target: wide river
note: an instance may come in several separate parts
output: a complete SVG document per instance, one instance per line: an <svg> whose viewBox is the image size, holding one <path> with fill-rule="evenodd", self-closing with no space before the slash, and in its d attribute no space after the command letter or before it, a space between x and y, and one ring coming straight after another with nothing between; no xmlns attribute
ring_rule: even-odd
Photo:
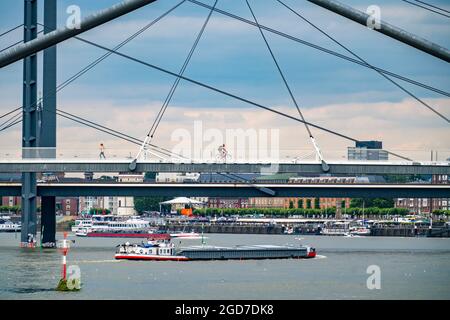
<svg viewBox="0 0 450 320"><path fill-rule="evenodd" d="M2 233L0 237L0 299L450 299L450 239L369 237L365 238L355 238L312 236L304 236L298 241L298 236L280 235L207 234L207 243L212 245L304 243L316 247L319 258L307 260L272 260L168 262L136 261L114 261L115 246L122 243L124 239L105 239L68 237L75 240L68 256L68 265L77 265L81 272L82 290L76 293L62 293L54 291L61 274L61 256L57 250L23 249L18 248L20 235ZM368 289L367 280L371 275L367 273L368 266L378 266L380 271L380 289ZM198 245L201 240L184 240L183 245ZM56 236L61 239L62 233Z"/></svg>

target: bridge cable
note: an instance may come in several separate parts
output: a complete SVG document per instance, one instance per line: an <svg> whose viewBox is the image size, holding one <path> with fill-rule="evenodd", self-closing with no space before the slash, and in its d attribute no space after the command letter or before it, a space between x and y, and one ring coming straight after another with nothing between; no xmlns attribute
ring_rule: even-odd
<svg viewBox="0 0 450 320"><path fill-rule="evenodd" d="M387 70L371 65L362 62L358 60L331 50L325 48L311 43L307 41L303 40L260 24L261 28L267 31L278 35L288 39L302 44L323 52L368 68L374 69L388 75L409 83L448 97L450 97L450 92L445 91L420 82L403 76ZM232 18L251 25L255 26L257 25L253 22L220 9L216 8L215 7L214 11L221 14L228 16ZM185 0L182 2L188 1L194 4L210 9L213 7L195 0ZM100 62L104 59L99 58ZM80 71L81 75L85 72ZM111 54L105 54L106 57ZM120 47L124 45L119 45ZM95 62L92 64L96 64Z"/></svg>
<svg viewBox="0 0 450 320"><path fill-rule="evenodd" d="M183 76L179 76L172 72L154 65L145 62L140 60L118 52L113 51L113 50L81 38L78 40L85 42L109 52L114 53L125 58L139 63L151 68L158 70L162 72L170 75L179 77L184 80L198 85L211 90L225 95L255 106L296 121L304 123L302 120L281 112L259 104L255 102L248 100L227 92L197 81ZM351 141L355 142L360 141L350 137L314 124L304 121L309 125L317 128L321 130ZM408 158L392 152L385 150L386 152L397 157L409 161L413 161ZM15 124L21 122L21 120L10 125L6 128L1 129L0 132L5 130ZM48 112L50 112L49 110L43 109ZM154 147L161 148L156 146ZM70 119L74 121L76 120Z"/></svg>
<svg viewBox="0 0 450 320"><path fill-rule="evenodd" d="M440 10L445 12L450 13L450 11L437 6L420 0L415 0L416 2L421 3L430 7Z"/></svg>
<svg viewBox="0 0 450 320"><path fill-rule="evenodd" d="M135 138L129 138L125 136L106 130L98 126L89 124L89 123L82 121L67 115L61 113L57 113L59 116L70 120L81 124L99 131L104 132L110 135L112 135L129 142L138 145L140 145L139 140Z"/></svg>
<svg viewBox="0 0 450 320"><path fill-rule="evenodd" d="M423 9L440 15L445 17L450 18L450 15L445 14L435 10L429 8L413 2L406 0L400 0L402 1L409 4Z"/></svg>
<svg viewBox="0 0 450 320"><path fill-rule="evenodd" d="M21 41L18 41L12 44L7 47L4 48L0 50L0 53L2 53L2 52L7 50L19 44L23 43L23 40L19 40ZM37 33L38 34L39 34L43 32L45 30L42 30Z"/></svg>
<svg viewBox="0 0 450 320"><path fill-rule="evenodd" d="M176 76L187 81L198 85L239 100L256 106L258 107L300 122L304 122L301 120L284 113L264 106L243 98L241 98L235 95L213 87L191 79L183 76L179 76L174 73L164 69L129 56L115 51L82 38L76 37L79 40L86 43L107 51L112 54L113 53L128 59L142 64L146 66L160 71L173 76ZM306 123L311 126L315 127L326 132L339 136L342 138L355 142L359 140L350 137L319 126L311 123ZM411 161L411 159L402 156L388 151L388 153L398 157L406 160ZM254 24L247 20L246 20L249 24ZM217 8L215 11L220 12Z"/></svg>
<svg viewBox="0 0 450 320"><path fill-rule="evenodd" d="M32 105L35 106L42 102L43 98L52 97L56 95L56 93L63 89L84 74L93 68L112 54L111 52L107 52L107 53L98 58L80 71L67 79L62 83L58 86L56 92L52 92L41 98L37 102ZM118 50L125 45L159 21L177 8L187 0L183 0L177 4L169 10L140 29L135 33L126 39L114 48L114 50ZM0 119L18 110L22 109L22 107L19 107L11 111L0 116ZM20 121L12 124L0 130L0 132L20 122ZM46 29L45 25L38 23L40 25L45 28L38 33L42 33ZM149 145L156 148L160 148L160 147L153 145ZM142 140L139 140L139 146L142 142ZM166 149L162 148L160 149L170 152ZM65 112L61 110L57 110L60 112ZM3 123L0 127L1 128L5 123ZM49 112L49 110L43 109L44 110ZM11 119L7 121L9 123ZM20 43L24 41L20 41ZM101 125L95 124L99 126Z"/></svg>
<svg viewBox="0 0 450 320"><path fill-rule="evenodd" d="M152 140L167 109L178 86L180 82L180 77L177 77L174 82L159 111L142 145L130 166L130 170L134 170L137 160L145 148L145 145ZM187 56L182 67L179 72L179 76L183 75L194 53L209 22L213 12L213 10L216 6L219 0L215 0L214 4L202 26L202 27L197 36L196 39Z"/></svg>
<svg viewBox="0 0 450 320"><path fill-rule="evenodd" d="M52 92L42 97L36 102L32 106L32 107L36 106L40 103L42 103L43 99L55 96L57 92L61 91L63 89L77 79L82 75L89 71L112 54L113 53L109 52L98 58L80 71L70 77L58 86L56 92ZM113 50L117 50L121 48L157 22L167 15L187 0L183 0L175 6L168 11L151 22L126 39L114 48ZM22 108L21 106L10 112L11 113ZM43 29L48 29L43 24L37 23L45 28ZM0 119L9 114L8 112L7 114L0 116Z"/></svg>
<svg viewBox="0 0 450 320"><path fill-rule="evenodd" d="M308 124L310 126L340 137L354 142L358 142L359 140L352 138L348 136L332 130L326 128L310 122L304 121L300 119L282 112L263 105L241 97L229 92L225 91L204 83L185 76L180 76L173 72L163 68L155 65L133 57L129 55L115 51L111 49L99 44L77 36L76 38L81 41L90 44L106 51L108 51L129 60L143 65L152 69L157 70L175 77L179 77L184 80L197 85L208 89L215 92L220 93L227 96L246 103L282 116L299 122ZM384 150L387 152L400 158L410 161L413 161L406 157Z"/></svg>
<svg viewBox="0 0 450 320"><path fill-rule="evenodd" d="M218 172L218 174L225 177L230 178L238 182L240 182L248 185L271 196L275 196L276 194L276 192L269 188L265 187L257 186L254 182L250 180L232 173L222 173Z"/></svg>
<svg viewBox="0 0 450 320"><path fill-rule="evenodd" d="M399 88L427 108L446 121L450 124L450 120L445 116L426 103L418 97L395 81L386 75L379 71L374 68L362 58L354 52L333 37L316 25L280 0L275 0L277 1L289 10L306 22L314 28L320 32L332 41L351 54L362 62L368 65L368 66L394 85Z"/></svg>
<svg viewBox="0 0 450 320"><path fill-rule="evenodd" d="M439 89L433 87L409 78L400 75L384 69L374 66L370 66L358 60L329 49L322 47L301 39L282 32L271 28L264 25L260 24L260 27L266 31L267 31L285 38L323 52L351 62L367 68L373 68L379 71L396 78L401 80L412 84L448 97L450 97L450 93L443 90ZM214 11L221 14L240 21L249 25L256 26L254 22L220 9L216 8ZM193 0L187 0L190 2L199 6L209 9L212 7L199 1Z"/></svg>
<svg viewBox="0 0 450 320"><path fill-rule="evenodd" d="M4 131L9 128L16 125L17 124L23 121L21 120L23 119L21 119L17 120L17 121L10 124L5 127L0 129L0 132Z"/></svg>
<svg viewBox="0 0 450 320"><path fill-rule="evenodd" d="M62 117L89 127L94 129L114 136L129 142L137 145L141 145L142 141L136 138L130 139L125 136L118 134L113 133L107 130L102 129L97 126L88 124L88 123L82 121L63 114L57 113L56 114ZM20 119L0 129L0 133L1 132L23 121ZM167 152L166 154L165 152L158 150L154 150L160 152L167 156L171 156L171 154ZM50 113L51 111L46 110Z"/></svg>
<svg viewBox="0 0 450 320"><path fill-rule="evenodd" d="M17 120L22 117L22 111L18 111L20 112L15 113L15 115L13 115L5 121L0 124L0 128L7 126L11 123Z"/></svg>
<svg viewBox="0 0 450 320"><path fill-rule="evenodd" d="M296 108L301 119L305 121L303 114L291 89L281 68L266 37L265 36L253 11L248 0L245 0L253 18L264 41L276 67L294 104ZM322 155L320 148L313 135L308 125L305 122L304 125L308 133L316 153L317 158L321 161L323 171L325 172L329 171L329 167L325 161Z"/></svg>
<svg viewBox="0 0 450 320"><path fill-rule="evenodd" d="M22 107L18 107L14 109L13 110L6 113L0 116L0 120L1 119L17 111L22 109Z"/></svg>
<svg viewBox="0 0 450 320"><path fill-rule="evenodd" d="M49 97L53 97L58 92L60 91L77 79L92 69L107 58L113 53L111 52L107 52L92 62L75 74L70 77L60 84L59 84L55 93L52 92L40 99L35 105L39 103L45 98ZM149 23L130 36L113 48L114 52L118 50L133 40L152 26L161 20L177 8L187 0L183 0L177 4L166 12ZM43 24L37 23L45 28L43 29L48 29Z"/></svg>
<svg viewBox="0 0 450 320"><path fill-rule="evenodd" d="M144 141L137 138L121 132L99 124L65 111L58 109L57 111L59 115L66 118L70 120L87 125L87 124L81 122L85 122L91 124L91 126L88 126L97 130L97 127L107 130L108 132L102 130L100 131L108 133L111 132L118 134L114 136L120 135L122 139L123 137L128 138L124 140L134 143L134 144L141 145ZM178 154L170 151L170 150L157 146L153 144L149 143L148 146L156 149L160 152L168 156L175 155L181 158L188 159ZM75 121L75 119L79 120L80 121ZM130 141L131 138L134 142Z"/></svg>
<svg viewBox="0 0 450 320"><path fill-rule="evenodd" d="M23 24L19 24L19 25L8 30L0 34L0 37L2 37L16 30L17 29L21 28L24 24L22 23Z"/></svg>

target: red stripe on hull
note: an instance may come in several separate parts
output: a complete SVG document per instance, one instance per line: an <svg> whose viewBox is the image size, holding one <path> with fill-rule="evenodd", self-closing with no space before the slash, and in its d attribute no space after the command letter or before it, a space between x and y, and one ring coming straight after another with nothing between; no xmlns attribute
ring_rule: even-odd
<svg viewBox="0 0 450 320"><path fill-rule="evenodd" d="M141 233L143 234L135 233L102 233L96 232L94 233L89 233L88 232L87 237L103 237L124 238L145 238L153 240L170 240L170 237L171 238L169 234L149 234Z"/></svg>

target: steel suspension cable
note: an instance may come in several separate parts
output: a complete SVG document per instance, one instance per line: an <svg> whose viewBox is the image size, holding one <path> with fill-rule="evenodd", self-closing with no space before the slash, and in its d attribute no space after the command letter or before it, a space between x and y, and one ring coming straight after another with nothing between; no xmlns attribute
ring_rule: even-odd
<svg viewBox="0 0 450 320"><path fill-rule="evenodd" d="M18 41L12 44L7 47L4 48L0 50L0 53L9 49L19 44L23 43L23 40L19 40L21 41ZM38 34L39 34L43 32L45 30L42 30L37 33Z"/></svg>
<svg viewBox="0 0 450 320"><path fill-rule="evenodd" d="M207 26L217 4L219 0L215 0L213 7L210 11L201 29L198 34L196 39L188 55L185 60L183 65L178 75L183 75L190 61ZM149 132L150 137L153 138L165 112L177 88L180 81L180 77L177 77L170 90L161 109L159 119L157 118L153 124Z"/></svg>
<svg viewBox="0 0 450 320"><path fill-rule="evenodd" d="M445 12L450 13L450 11L437 6L420 0L415 0L416 2L421 3L430 7L440 10Z"/></svg>
<svg viewBox="0 0 450 320"><path fill-rule="evenodd" d="M285 7L299 17L328 38L362 62L366 64L384 78L406 93L424 106L449 123L450 121L448 118L426 103L421 99L392 79L388 76L379 71L374 68L366 61L361 57L333 37L316 25L280 0L276 0Z"/></svg>
<svg viewBox="0 0 450 320"><path fill-rule="evenodd" d="M264 33L260 26L255 14L248 0L245 0L253 18L257 26L262 38L264 41L269 52L276 67L293 102L296 108L301 119L305 121L304 116L290 87L282 70ZM308 125L305 122L304 125L308 133L318 158L322 162L324 171L328 171L329 167L326 163L321 153L320 148L315 139Z"/></svg>
<svg viewBox="0 0 450 320"><path fill-rule="evenodd" d="M21 109L22 109L22 107L18 107L14 109L13 110L6 113L0 116L0 120L1 119Z"/></svg>
<svg viewBox="0 0 450 320"><path fill-rule="evenodd" d="M440 89L438 89L428 85L392 72L375 66L370 66L358 60L323 47L314 44L299 38L260 24L260 27L264 30L280 36L290 40L304 45L323 52L351 62L367 68L373 68L379 71L396 78L401 80L448 97L450 97L450 93ZM242 22L253 26L257 26L254 22L220 9L216 8L214 11L221 14ZM197 5L208 9L213 8L209 5L196 0L187 0L190 2Z"/></svg>
<svg viewBox="0 0 450 320"><path fill-rule="evenodd" d="M6 31L1 33L0 36L1 37L2 37L16 30L17 29L21 28L24 24L22 24L24 23L20 24L17 26L10 29Z"/></svg>
<svg viewBox="0 0 450 320"><path fill-rule="evenodd" d="M9 127L8 125L22 117L22 112L19 112L13 115L5 121L0 124L0 128L5 127Z"/></svg>
<svg viewBox="0 0 450 320"><path fill-rule="evenodd" d="M409 4L423 9L440 15L445 17L450 18L450 15L445 14L440 12L426 7L416 3L406 0L400 0L402 1Z"/></svg>
<svg viewBox="0 0 450 320"><path fill-rule="evenodd" d="M60 91L69 85L81 76L92 69L101 62L107 58L113 53L108 52L107 53L98 58L89 64L81 70L67 79L62 83L58 86L56 92L51 92L43 97L33 104L33 106L37 106L45 98L49 97L53 97L56 93ZM187 0L183 0L155 19L149 23L115 47L114 46L114 50L118 50L141 34L155 24L165 17L177 8ZM0 115L0 119L16 111L22 109L19 107L1 116ZM43 32L46 28L44 24L38 24L45 28L39 32ZM82 120L89 121L88 120L79 117L77 118ZM102 127L101 125L90 122L97 126ZM69 113L65 113L75 117L78 117L74 115ZM125 134L115 131L117 133L126 136ZM161 149L167 152L171 152L163 148ZM139 145L143 142L138 139ZM64 113L63 109L57 111ZM8 126L1 131L2 131L12 126ZM150 146L160 148L156 146L149 144ZM19 122L15 122L13 125L17 124ZM50 110L42 109L45 111L49 111ZM115 130L109 129L113 131Z"/></svg>
<svg viewBox="0 0 450 320"><path fill-rule="evenodd" d="M39 100L36 104L40 102L45 98L52 97L57 93L69 85L77 79L92 69L107 58L113 53L107 52L92 62L75 74L70 77L60 84L59 84L57 88L56 93L50 93L44 97ZM146 25L130 36L113 48L114 52L118 50L133 40L138 36L147 30L155 24L161 20L180 6L187 1L183 0L178 3L167 11ZM45 28L47 28L44 25L40 24Z"/></svg>
<svg viewBox="0 0 450 320"><path fill-rule="evenodd" d="M64 111L60 109L57 109L57 114L64 117L65 116L71 117L70 120L76 121L71 118L77 119L80 121L87 123L93 126L89 126L95 129L100 128L101 128L116 134L115 136L119 135L131 140L133 140L139 145L143 144L143 140L137 138L116 130L110 128L92 121L86 119L71 113ZM174 155L181 156L177 154L172 152L167 149L166 149L150 143L148 145L151 147L158 149L165 152L165 154L170 153ZM45 110L49 112L51 111L47 110ZM130 142L132 141L126 140Z"/></svg>
<svg viewBox="0 0 450 320"><path fill-rule="evenodd" d="M20 119L8 125L3 128L0 129L0 132L7 130L7 129L16 125L22 122L22 119Z"/></svg>
<svg viewBox="0 0 450 320"><path fill-rule="evenodd" d="M154 136L159 125L178 86L180 81L180 77L177 77L175 80L158 113L137 154L134 159L130 165L130 169L134 169L136 166L136 162L142 152L144 152L146 144L150 143ZM178 75L181 76L183 75L194 53L210 19L214 9L211 9L197 36L195 41L188 54ZM213 7L214 8L216 7L218 0L215 0Z"/></svg>
<svg viewBox="0 0 450 320"><path fill-rule="evenodd" d="M180 77L181 79L216 92L246 103L282 116L298 122L305 123L310 126L340 137L354 142L358 142L359 140L353 138L335 131L326 128L310 122L304 121L300 119L282 112L263 105L241 97L226 91L217 88L199 81L189 78L185 76L180 76L173 72L163 68L125 54L124 54L88 40L77 36L77 39L83 42L90 44L99 48L113 53L124 58L135 62L155 70L157 70L175 77ZM390 153L400 158L410 161L412 161L411 159L392 153Z"/></svg>

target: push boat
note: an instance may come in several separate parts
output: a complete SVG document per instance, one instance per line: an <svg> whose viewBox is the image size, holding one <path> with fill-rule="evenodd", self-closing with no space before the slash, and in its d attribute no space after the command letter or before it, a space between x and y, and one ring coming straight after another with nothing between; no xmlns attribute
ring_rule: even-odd
<svg viewBox="0 0 450 320"><path fill-rule="evenodd" d="M316 257L316 249L308 246L300 246L286 245L282 246L272 245L247 245L231 247L205 246L206 245L186 247L177 249L172 242L149 242L146 244L133 244L127 243L119 245L114 259L123 260L145 260L168 261L182 261L205 260L235 260L258 259L269 259L310 258Z"/></svg>

